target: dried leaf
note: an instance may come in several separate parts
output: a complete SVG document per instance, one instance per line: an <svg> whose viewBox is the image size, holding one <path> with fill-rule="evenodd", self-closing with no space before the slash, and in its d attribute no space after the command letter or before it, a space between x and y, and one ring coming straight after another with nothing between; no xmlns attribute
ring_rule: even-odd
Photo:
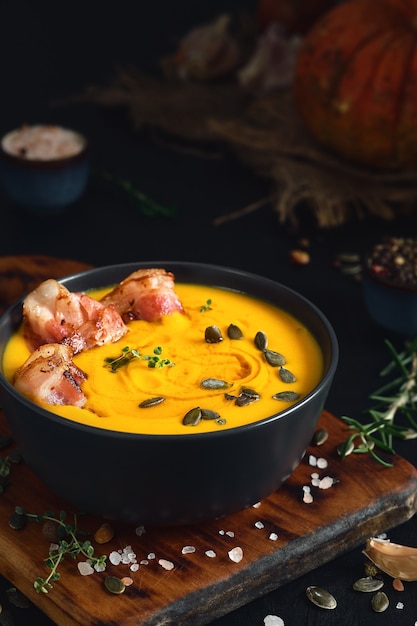
<svg viewBox="0 0 417 626"><path fill-rule="evenodd" d="M407 546L376 538L372 538L367 541L366 548L363 552L378 568L392 577L407 581L417 581L417 548Z"/></svg>

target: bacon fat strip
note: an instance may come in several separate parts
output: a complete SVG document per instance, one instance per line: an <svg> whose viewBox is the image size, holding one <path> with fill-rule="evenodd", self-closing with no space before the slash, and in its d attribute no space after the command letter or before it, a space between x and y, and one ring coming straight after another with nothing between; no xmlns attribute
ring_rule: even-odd
<svg viewBox="0 0 417 626"><path fill-rule="evenodd" d="M150 268L137 270L123 280L109 293L101 299L102 303L108 305L112 303L125 322L135 319L145 320L150 322L158 320L164 315L168 315L176 311L184 313L183 306L175 291L174 274L163 269Z"/></svg>
<svg viewBox="0 0 417 626"><path fill-rule="evenodd" d="M16 370L13 380L13 384L18 391L35 402L43 402L53 405L72 405L78 407L84 406L86 399L80 385L86 377L85 373L73 363L73 351L69 346L58 343L43 344L31 354L22 366Z"/></svg>

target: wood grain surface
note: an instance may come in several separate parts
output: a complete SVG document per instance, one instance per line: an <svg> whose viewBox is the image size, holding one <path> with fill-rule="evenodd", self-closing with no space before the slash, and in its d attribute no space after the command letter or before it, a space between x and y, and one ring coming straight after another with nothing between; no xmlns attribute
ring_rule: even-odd
<svg viewBox="0 0 417 626"><path fill-rule="evenodd" d="M352 455L341 462L335 447L346 435L346 425L324 410L318 425L328 430L329 438L321 447L310 446L302 462L282 487L256 506L227 517L195 526L139 529L125 524L113 524L115 536L108 544L96 544L93 534L104 521L88 514L79 517L79 527L89 533L97 556L130 546L140 564L138 571L132 571L129 564L112 565L108 562L106 571L82 577L77 568L77 560L66 559L60 568L61 578L48 594L37 594L32 585L36 577L49 575L43 560L49 555L49 541L43 536L41 524L30 522L21 530L13 530L8 523L16 505L22 505L28 512L41 514L47 511L70 511L69 506L46 488L24 463L13 465L9 485L0 496L0 572L59 626L132 626L203 625L329 561L353 547L364 545L367 538L391 528L410 518L417 509L417 470L402 457L395 457L394 468L385 469L364 455ZM109 594L103 583L108 575L132 577L133 583L120 595ZM334 484L328 489L311 486L312 472L333 478ZM309 463L310 454L327 460L328 467L320 470ZM72 273L51 260L49 275ZM243 560L234 562L228 553L237 546L243 550ZM48 270L36 263L35 283L47 276ZM314 502L303 503L303 488L310 484ZM8 434L7 417L0 411L0 434ZM183 553L184 546L193 546L195 552ZM17 299L14 287L6 298ZM133 492L134 476L127 476ZM97 462L118 462L114 459L102 459ZM30 283L29 278L24 280L24 291ZM171 564L173 569L166 569L166 563Z"/></svg>

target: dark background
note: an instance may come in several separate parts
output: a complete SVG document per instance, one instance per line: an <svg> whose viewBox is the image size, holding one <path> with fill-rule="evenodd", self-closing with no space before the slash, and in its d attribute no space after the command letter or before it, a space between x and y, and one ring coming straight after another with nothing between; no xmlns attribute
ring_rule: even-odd
<svg viewBox="0 0 417 626"><path fill-rule="evenodd" d="M307 213L297 231L279 221L271 206L217 227L212 224L216 217L239 209L268 195L270 188L269 182L256 176L229 151L220 152L220 158L204 158L156 139L152 132L135 133L126 111L107 110L88 104L55 104L83 91L90 84L105 84L119 67L135 66L151 73L158 72L158 59L174 51L179 40L189 28L230 10L254 11L255 1L195 0L102 3L76 0L68 2L14 0L0 3L0 134L26 123L58 123L83 131L90 140L93 168L130 181L139 189L165 205L178 208L177 218L145 218L136 204L92 175L85 195L60 218L37 218L16 206L0 191L0 254L45 254L82 260L97 265L129 261L160 260L199 261L229 266L267 276L294 288L316 304L326 314L335 329L340 345L340 363L326 406L333 414L359 417L369 405L368 396L379 385L378 374L389 358L383 341L387 336L400 346L400 339L378 328L368 316L364 306L361 283L334 269L335 255L348 250L362 254L385 234L416 236L416 214L387 223L376 218L357 219L338 228L318 229ZM268 613L282 616L286 626L313 625L387 624L398 623L413 625L417 620L415 585L410 583L403 594L392 595L390 610L378 616L364 602L352 603L348 592L354 579L362 575L364 559L359 548L214 622L215 626L260 625ZM305 589L309 583L331 588L342 605L335 611L320 611L305 601ZM304 235L310 239L311 264L299 268L289 263L289 252ZM392 540L417 546L415 518L388 533ZM14 611L16 624L47 626L51 622L37 611ZM398 453L417 463L416 443L412 441L397 445ZM399 599L406 605L402 611L394 607ZM6 602L0 590L0 603Z"/></svg>

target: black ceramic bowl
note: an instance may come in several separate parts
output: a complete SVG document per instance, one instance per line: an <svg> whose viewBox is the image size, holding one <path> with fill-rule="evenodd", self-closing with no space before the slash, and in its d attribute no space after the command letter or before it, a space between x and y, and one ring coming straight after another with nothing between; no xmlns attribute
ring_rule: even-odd
<svg viewBox="0 0 417 626"><path fill-rule="evenodd" d="M182 262L124 264L89 270L66 278L62 281L70 291L83 291L116 283L138 268L161 267L174 273L176 281L217 286L244 292L279 306L293 314L313 332L323 352L325 370L321 381L308 395L286 410L249 425L207 433L188 433L184 435L146 435L121 433L78 424L41 409L16 391L0 370L0 398L12 432L27 463L44 484L69 503L82 510L108 518L138 524L158 525L185 524L218 518L246 508L261 500L280 487L299 464L313 435L337 367L338 355L337 339L329 322L316 306L289 288L268 279L242 271L210 265ZM0 364L8 340L21 320L22 301L7 310L0 321Z"/></svg>

